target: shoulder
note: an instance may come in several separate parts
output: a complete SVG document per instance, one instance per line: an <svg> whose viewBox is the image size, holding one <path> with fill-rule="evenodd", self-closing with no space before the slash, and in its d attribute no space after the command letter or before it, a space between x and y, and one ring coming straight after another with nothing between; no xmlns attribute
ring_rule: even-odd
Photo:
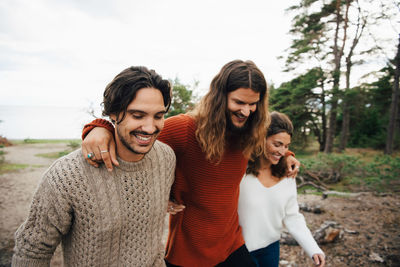
<svg viewBox="0 0 400 267"><path fill-rule="evenodd" d="M187 124L187 123L194 122L194 118L191 116L187 114L181 114L177 115L167 118L165 122L172 123L176 123L176 124L180 123Z"/></svg>
<svg viewBox="0 0 400 267"><path fill-rule="evenodd" d="M50 176L53 180L62 178L65 179L76 177L77 174L81 174L83 169L91 167L86 161L82 155L81 150L82 149L78 149L54 161L52 165L48 168L44 175L46 176Z"/></svg>
<svg viewBox="0 0 400 267"><path fill-rule="evenodd" d="M285 191L290 195L293 196L297 197L297 187L296 180L295 178L285 177L287 178L282 178L282 180L280 182Z"/></svg>
<svg viewBox="0 0 400 267"><path fill-rule="evenodd" d="M290 187L296 187L296 178L287 177L283 177L285 178L282 178L280 182L281 182L287 186Z"/></svg>
<svg viewBox="0 0 400 267"><path fill-rule="evenodd" d="M158 139L159 140L169 145L176 151L182 151L185 149L187 140L194 137L196 127L194 118L186 114L181 114L169 118L165 120L164 127L161 132Z"/></svg>
<svg viewBox="0 0 400 267"><path fill-rule="evenodd" d="M258 178L253 174L249 173L247 174L245 174L242 179L240 185L241 187L245 187L250 186L257 183L256 179Z"/></svg>
<svg viewBox="0 0 400 267"><path fill-rule="evenodd" d="M81 149L78 149L62 157L61 157L53 162L49 169L51 169L59 167L64 168L68 168L68 166L73 166L74 168L78 167L81 168L84 161L84 159L81 152Z"/></svg>
<svg viewBox="0 0 400 267"><path fill-rule="evenodd" d="M195 121L193 117L189 115L185 114L181 114L174 116L170 117L165 120L165 124L164 128L167 128L167 130L171 127L177 128L176 127L180 128L193 127L195 126Z"/></svg>
<svg viewBox="0 0 400 267"><path fill-rule="evenodd" d="M86 181L84 173L84 168L92 168L86 161L83 157L80 149L75 151L74 151L69 154L58 159L49 167L43 175L41 184L46 184L52 188L55 192L59 192L66 197L68 196L71 189L76 187L76 186L80 185Z"/></svg>

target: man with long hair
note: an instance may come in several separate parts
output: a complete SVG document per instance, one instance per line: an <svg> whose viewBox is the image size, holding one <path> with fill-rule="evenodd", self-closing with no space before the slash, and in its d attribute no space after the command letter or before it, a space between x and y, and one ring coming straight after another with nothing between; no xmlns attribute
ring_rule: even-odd
<svg viewBox="0 0 400 267"><path fill-rule="evenodd" d="M266 131L270 121L268 110L268 96L267 85L263 74L252 61L235 60L226 64L211 82L210 89L193 111L168 118L158 139L167 144L174 150L177 160L175 181L171 190L171 199L179 205L173 207L185 206L184 210L170 217L169 235L167 243L166 260L167 266L255 266L244 244L237 212L240 182L245 172L248 160L252 155L257 156L263 154ZM113 168L111 162L118 164L113 153L99 153L99 151L112 149L114 145L113 136L104 128L112 128L106 121L98 119L85 126L83 133L84 140L82 150L85 156L91 152L96 155L87 161L94 165L98 165L97 160L104 160L109 169ZM290 168L299 164L291 155L288 160Z"/></svg>

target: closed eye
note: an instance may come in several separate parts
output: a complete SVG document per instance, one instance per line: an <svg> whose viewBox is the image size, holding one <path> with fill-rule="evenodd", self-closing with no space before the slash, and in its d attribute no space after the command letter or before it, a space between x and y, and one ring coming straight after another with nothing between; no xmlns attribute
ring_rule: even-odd
<svg viewBox="0 0 400 267"><path fill-rule="evenodd" d="M160 120L164 118L165 112L160 112L158 113L153 117L157 120Z"/></svg>

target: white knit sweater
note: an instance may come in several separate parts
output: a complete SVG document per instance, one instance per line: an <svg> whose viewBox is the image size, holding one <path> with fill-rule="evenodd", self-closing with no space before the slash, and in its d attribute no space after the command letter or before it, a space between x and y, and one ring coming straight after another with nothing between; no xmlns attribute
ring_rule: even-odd
<svg viewBox="0 0 400 267"><path fill-rule="evenodd" d="M263 186L259 180L253 174L246 174L242 180L240 186L240 193L238 211L239 215L239 219L246 245L249 251L253 251L267 246L279 240L284 224L289 232L303 248L309 257L317 253L323 253L315 241L310 231L307 226L303 215L299 211L297 199L297 191L295 179L289 178L284 178L277 184L269 188Z"/></svg>
<svg viewBox="0 0 400 267"><path fill-rule="evenodd" d="M64 262L65 266L165 266L164 260L164 248L162 241L167 205L171 186L174 178L175 162L175 155L170 147L156 140L152 149L139 162L125 162L119 158L120 166L115 168L110 174L104 166L96 168L89 165L78 150L56 161L45 173L33 199L27 220L20 226L15 235L16 239L15 251L12 262L12 266L48 266L54 251L59 243L62 243Z"/></svg>

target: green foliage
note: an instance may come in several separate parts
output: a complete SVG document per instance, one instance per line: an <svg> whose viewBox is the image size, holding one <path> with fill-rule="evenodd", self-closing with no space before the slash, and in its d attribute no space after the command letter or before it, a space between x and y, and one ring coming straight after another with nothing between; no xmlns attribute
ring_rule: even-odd
<svg viewBox="0 0 400 267"><path fill-rule="evenodd" d="M73 150L75 150L81 146L81 140L73 140L69 141L67 146L71 148Z"/></svg>
<svg viewBox="0 0 400 267"><path fill-rule="evenodd" d="M342 154L328 154L320 153L313 157L308 156L304 158L298 157L305 167L300 169L300 175L306 175L306 171L320 175L325 183L329 183L328 177L333 174L336 178L340 178L338 183L331 184L331 189L343 191L349 190L358 191L370 190L375 191L400 191L400 157L394 157L387 155L379 154L370 159L356 155Z"/></svg>
<svg viewBox="0 0 400 267"><path fill-rule="evenodd" d="M55 152L47 153L43 153L35 154L36 157L41 157L45 158L56 159L66 155L70 153L72 151L68 150L64 150L66 151Z"/></svg>
<svg viewBox="0 0 400 267"><path fill-rule="evenodd" d="M27 168L28 166L29 168L29 164L8 164L3 162L3 163L0 164L0 174L2 174L10 171L14 171Z"/></svg>
<svg viewBox="0 0 400 267"><path fill-rule="evenodd" d="M332 153L333 154L318 153L316 157L309 158L307 159L301 160L302 164L304 165L306 169L315 172L319 172L323 171L325 173L329 173L337 175L344 177L352 175L359 175L359 167L361 164L360 157L351 155L342 154L338 154ZM304 170L300 170L300 174L304 174Z"/></svg>
<svg viewBox="0 0 400 267"><path fill-rule="evenodd" d="M365 164L365 168L364 171L366 176L373 178L382 179L388 181L397 180L395 179L400 179L400 157L394 157L387 155L379 155L374 158L372 162Z"/></svg>
<svg viewBox="0 0 400 267"><path fill-rule="evenodd" d="M37 154L34 156L41 157L55 159L64 156L77 149L81 144L81 140L69 140L67 145L69 148L63 151L47 153L43 153Z"/></svg>
<svg viewBox="0 0 400 267"><path fill-rule="evenodd" d="M324 148L326 128L326 118L327 110L324 108L329 104L324 102L327 97L323 89L326 82L326 78L322 69L318 68L310 69L306 74L297 77L288 82L283 83L280 87L276 88L272 87L270 91L270 105L271 109L284 113L290 117L293 123L295 129L292 142L293 149L298 150L304 150L312 141L317 140L320 146L320 151ZM351 88L341 94L341 99L345 100L349 103L350 113L350 123L348 143L348 147L352 147L382 149L385 147L390 104L394 71L389 65L376 74L378 79L371 83L367 83L357 87ZM339 110L336 130L337 128L336 136L340 135L343 111ZM395 149L400 149L400 134L395 137Z"/></svg>
<svg viewBox="0 0 400 267"><path fill-rule="evenodd" d="M191 90L189 85L185 85L181 84L177 78L176 78L174 82L173 81L172 97L172 101L171 106L169 111L166 115L166 117L168 117L176 115L183 113L185 113L194 107L193 91Z"/></svg>
<svg viewBox="0 0 400 267"><path fill-rule="evenodd" d="M386 128L388 123L389 113L388 115L392 91L392 85L394 70L389 66L380 71L378 74L380 77L377 81L351 89L345 96L350 103L350 130L348 147L368 147L376 149L382 149L385 147L386 137ZM341 124L341 115L340 113L338 123ZM398 146L394 148L400 148ZM340 131L340 126L338 128Z"/></svg>
<svg viewBox="0 0 400 267"><path fill-rule="evenodd" d="M270 91L270 105L271 109L284 113L290 117L294 126L294 133L292 143L294 148L303 148L307 146L308 142L308 136L312 134L317 137L318 141L322 144L324 141L322 136L324 131L322 123L322 117L324 112L323 103L324 99L323 92L320 88L325 79L322 70L319 68L313 68L305 74L297 77L288 82L284 83L277 89L272 88Z"/></svg>

